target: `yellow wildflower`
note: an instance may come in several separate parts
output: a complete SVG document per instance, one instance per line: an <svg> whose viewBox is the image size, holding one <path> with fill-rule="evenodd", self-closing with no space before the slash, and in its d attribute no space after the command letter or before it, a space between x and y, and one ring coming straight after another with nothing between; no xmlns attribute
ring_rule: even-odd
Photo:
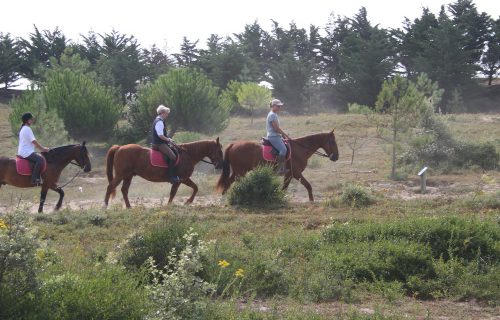
<svg viewBox="0 0 500 320"><path fill-rule="evenodd" d="M241 268L239 268L235 273L234 275L237 277L241 277L241 279L244 275L244 270Z"/></svg>
<svg viewBox="0 0 500 320"><path fill-rule="evenodd" d="M3 219L0 219L0 229L7 229L8 227L6 223Z"/></svg>
<svg viewBox="0 0 500 320"><path fill-rule="evenodd" d="M221 268L225 268L229 266L231 264L225 260L219 260L218 264Z"/></svg>

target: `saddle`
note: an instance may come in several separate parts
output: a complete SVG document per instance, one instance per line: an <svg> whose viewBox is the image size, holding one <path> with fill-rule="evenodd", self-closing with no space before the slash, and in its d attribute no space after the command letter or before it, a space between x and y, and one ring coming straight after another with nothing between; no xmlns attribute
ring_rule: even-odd
<svg viewBox="0 0 500 320"><path fill-rule="evenodd" d="M168 168L168 165L164 158L164 155L159 151L152 149L150 149L150 161L151 165L157 167ZM173 152L177 155L175 166L178 166L180 161L179 152L174 148L172 148Z"/></svg>
<svg viewBox="0 0 500 320"><path fill-rule="evenodd" d="M262 140L262 155L264 160L269 161L276 161L277 155L278 157L279 152L270 142L268 139L263 137ZM289 160L291 157L291 148L289 144L288 140L283 139L283 143L284 142L287 149L286 159Z"/></svg>
<svg viewBox="0 0 500 320"><path fill-rule="evenodd" d="M34 168L35 163L32 162L19 156L16 156L16 170L19 175L27 176L31 176ZM46 171L47 167L47 162L44 156L42 155L44 161L43 162L40 174L42 174Z"/></svg>

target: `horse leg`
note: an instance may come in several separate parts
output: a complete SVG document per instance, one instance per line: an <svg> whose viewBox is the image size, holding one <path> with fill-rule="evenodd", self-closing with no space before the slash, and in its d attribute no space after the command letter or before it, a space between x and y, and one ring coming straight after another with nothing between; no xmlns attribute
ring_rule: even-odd
<svg viewBox="0 0 500 320"><path fill-rule="evenodd" d="M312 188L310 184L304 177L301 172L298 179L300 181L303 186L307 189L309 197L309 199L312 203L314 200L314 198L312 192Z"/></svg>
<svg viewBox="0 0 500 320"><path fill-rule="evenodd" d="M181 183L179 182L172 184L169 198L168 203L170 204L175 196Z"/></svg>
<svg viewBox="0 0 500 320"><path fill-rule="evenodd" d="M109 184L107 188L105 199L105 205L107 208L109 201L111 195L119 184L121 183L122 179L121 177L115 176L111 182Z"/></svg>
<svg viewBox="0 0 500 320"><path fill-rule="evenodd" d="M62 205L63 199L65 194L61 187L50 188L59 194L59 199L56 205L55 209L56 211L60 209Z"/></svg>
<svg viewBox="0 0 500 320"><path fill-rule="evenodd" d="M222 194L224 195L230 187L234 182L235 180L235 173L233 172L230 177L226 188L223 190Z"/></svg>
<svg viewBox="0 0 500 320"><path fill-rule="evenodd" d="M181 182L188 186L192 188L193 190L191 197L187 200L185 204L189 204L192 203L198 191L198 187L189 177L188 179Z"/></svg>
<svg viewBox="0 0 500 320"><path fill-rule="evenodd" d="M48 190L48 187L44 184L43 184L41 189L40 202L39 204L38 213L42 213Z"/></svg>
<svg viewBox="0 0 500 320"><path fill-rule="evenodd" d="M287 190L288 187L292 179L292 176L290 172L286 173L286 174L284 178L283 187L282 185L282 190Z"/></svg>
<svg viewBox="0 0 500 320"><path fill-rule="evenodd" d="M133 176L131 176L124 179L123 182L121 190L123 197L124 200L127 208L131 208L131 207L128 196L129 187L130 187Z"/></svg>

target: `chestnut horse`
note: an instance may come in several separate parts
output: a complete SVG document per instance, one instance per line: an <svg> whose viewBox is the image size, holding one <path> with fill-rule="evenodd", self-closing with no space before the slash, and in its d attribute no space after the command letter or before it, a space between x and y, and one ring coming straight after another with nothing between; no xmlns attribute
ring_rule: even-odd
<svg viewBox="0 0 500 320"><path fill-rule="evenodd" d="M286 190L291 182L292 177L301 182L303 186L307 189L310 201L314 201L311 184L303 177L302 173L306 167L308 159L314 154L318 154L329 157L330 160L337 162L339 155L335 137L333 129L331 132L315 134L294 139L289 141L292 152L291 158L285 163L288 170L284 177L283 189ZM217 184L217 189L224 194L229 188L236 178L243 176L249 171L253 169L259 165L269 163L262 157L262 145L254 142L246 141L239 141L231 144L226 148L224 153L223 170ZM326 155L320 154L317 150L321 148L326 152Z"/></svg>
<svg viewBox="0 0 500 320"><path fill-rule="evenodd" d="M58 187L57 183L61 173L66 166L71 163L78 166L88 173L91 169L91 165L87 149L84 142L80 145L70 145L54 148L47 152L42 153L47 162L47 167L45 171L42 175L43 182L41 186L41 194L38 212L42 213L47 193L49 189L53 190L59 194L59 199L54 210L60 210L64 196L64 192L62 188ZM31 183L31 176L19 175L16 169L16 160L4 157L0 157L0 186L6 184L22 188L34 187Z"/></svg>
<svg viewBox="0 0 500 320"><path fill-rule="evenodd" d="M108 184L105 199L105 205L108 205L110 197L114 197L116 187L123 181L121 191L127 208L131 208L128 196L129 189L133 176L138 175L147 180L154 182L165 182L169 181L167 168L152 166L150 162L150 149L136 144L130 144L122 146L116 145L110 148L106 156ZM214 141L201 141L177 145L180 159L177 171L181 181L172 185L168 203L171 203L181 183L191 187L193 190L191 197L185 203L192 203L198 190L197 186L190 178L194 170L195 165L206 157L210 159L212 164L218 169L223 160L222 147L218 138ZM115 174L113 177L113 168Z"/></svg>

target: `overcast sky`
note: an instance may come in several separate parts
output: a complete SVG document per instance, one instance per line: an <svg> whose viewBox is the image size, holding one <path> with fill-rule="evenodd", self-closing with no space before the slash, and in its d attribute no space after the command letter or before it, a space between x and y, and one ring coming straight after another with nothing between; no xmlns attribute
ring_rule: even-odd
<svg viewBox="0 0 500 320"><path fill-rule="evenodd" d="M110 32L113 28L120 32L134 35L145 48L154 44L171 52L178 52L182 37L186 36L191 40L200 39L200 44L204 44L210 34L214 33L224 36L243 31L244 25L257 20L266 31L271 29L271 18L286 27L293 20L298 26L307 28L311 24L324 27L330 14L352 17L363 5L367 8L369 20L374 24L379 24L384 27L400 27L405 17L413 19L421 15L421 7L428 7L437 14L441 5L453 1L429 0L300 0L251 0L247 1L211 0L174 1L158 0L85 0L1 0L0 9L0 32L9 33L14 36L26 37L33 29L33 23L41 30L48 29L53 30L57 25L68 38L78 42L81 34L87 34L89 30L101 33ZM500 16L500 0L474 0L479 12L485 11L496 19Z"/></svg>

